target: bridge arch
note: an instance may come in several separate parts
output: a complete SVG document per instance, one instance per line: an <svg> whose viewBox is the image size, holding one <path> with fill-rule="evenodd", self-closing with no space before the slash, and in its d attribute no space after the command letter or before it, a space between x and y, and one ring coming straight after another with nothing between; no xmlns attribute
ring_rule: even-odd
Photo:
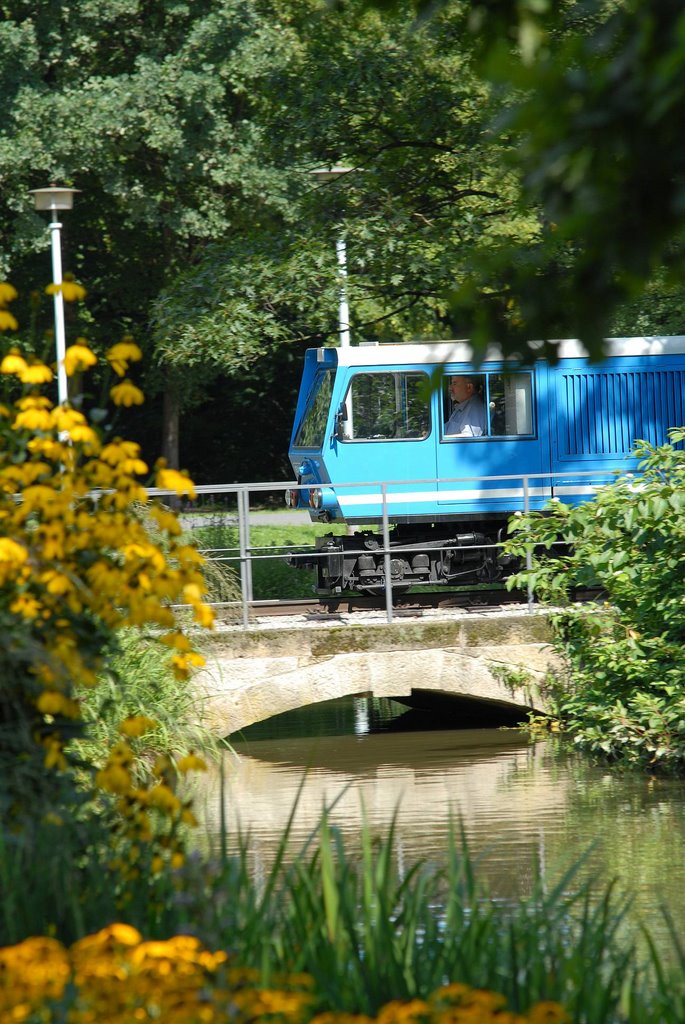
<svg viewBox="0 0 685 1024"><path fill-rule="evenodd" d="M525 718L528 711L545 712L544 679L555 660L549 644L549 628L544 615L491 614L428 624L403 622L388 624L217 631L208 646L206 667L194 676L194 686L200 700L202 721L217 735L226 736L281 713L336 698L359 695L391 698L413 706L449 712L452 720L463 714L465 725L477 711L483 721L502 724Z"/></svg>

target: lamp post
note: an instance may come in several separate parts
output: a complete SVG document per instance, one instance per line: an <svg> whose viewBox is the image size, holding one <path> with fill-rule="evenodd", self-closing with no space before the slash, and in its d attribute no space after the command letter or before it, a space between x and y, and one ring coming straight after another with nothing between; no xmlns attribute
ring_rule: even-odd
<svg viewBox="0 0 685 1024"><path fill-rule="evenodd" d="M73 195L80 190L51 185L45 188L30 190L34 198L35 209L42 212L51 211L50 229L53 284L62 285L61 236L61 223L58 218L58 211L69 210L73 208ZM58 401L60 405L65 404L68 398L66 369L64 365L66 342L63 293L58 288L54 294L54 311L57 367Z"/></svg>
<svg viewBox="0 0 685 1024"><path fill-rule="evenodd" d="M347 268L346 245L344 237L341 233L336 242L336 251L340 282L338 323L339 321L339 347L348 347L350 343L349 308L347 298ZM317 169L310 172L317 182L325 184L335 180L349 172L352 168L340 165Z"/></svg>

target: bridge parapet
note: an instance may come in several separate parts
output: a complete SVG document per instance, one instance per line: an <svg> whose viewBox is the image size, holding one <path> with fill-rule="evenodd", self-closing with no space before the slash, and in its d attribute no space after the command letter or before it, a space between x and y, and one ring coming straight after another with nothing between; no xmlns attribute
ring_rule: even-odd
<svg viewBox="0 0 685 1024"><path fill-rule="evenodd" d="M404 618L388 623L368 615L340 624L297 622L272 628L261 624L248 629L219 629L209 638L206 648L207 665L194 676L194 685L203 705L202 721L217 735L226 736L285 711L336 698L360 694L392 698L413 706L448 709L468 722L476 711L491 717L493 725L524 719L529 711L545 713L544 677L557 663L550 645L551 635L547 610L506 609L495 612L457 612L437 618Z"/></svg>

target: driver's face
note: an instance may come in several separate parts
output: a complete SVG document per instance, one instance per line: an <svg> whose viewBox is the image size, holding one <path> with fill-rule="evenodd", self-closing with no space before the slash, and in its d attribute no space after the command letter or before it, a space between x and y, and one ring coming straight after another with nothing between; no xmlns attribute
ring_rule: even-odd
<svg viewBox="0 0 685 1024"><path fill-rule="evenodd" d="M471 395L473 391L473 387L472 383L469 379L462 376L452 376L449 382L449 389L452 400L456 402L462 402L468 399Z"/></svg>

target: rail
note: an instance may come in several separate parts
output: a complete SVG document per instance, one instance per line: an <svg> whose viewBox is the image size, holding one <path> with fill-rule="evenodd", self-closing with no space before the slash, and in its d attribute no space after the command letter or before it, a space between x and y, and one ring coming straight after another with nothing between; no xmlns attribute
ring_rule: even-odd
<svg viewBox="0 0 685 1024"><path fill-rule="evenodd" d="M252 546L251 529L260 513L253 507L255 503L262 509L265 496L276 495L281 499L286 490L308 490L312 485L271 481L246 483L200 485L195 487L196 497L192 502L184 502L181 511L181 522L189 528L219 525L238 529L238 545L224 547L199 545L209 562L231 564L237 567L240 584L240 599L214 602L217 607L239 610L242 626L248 629L252 612L271 602L254 598L253 569L256 563L268 560L286 560L297 546L266 547ZM385 617L389 623L393 621L393 593L391 567L391 556L405 550L400 546L390 547L390 526L388 506L396 487L474 483L491 484L495 482L517 483L522 488L524 513L533 510L532 494L539 496L535 507L540 508L539 495L542 483L547 482L547 487L561 488L582 482L588 494L617 478L615 471L580 471L571 473L545 473L422 479L348 483L335 485L336 492L349 488L376 488L380 497L381 513L379 524L382 546L378 552L384 559ZM170 496L171 492L151 487L148 493L152 496ZM527 597L528 611L533 610L534 596L529 586ZM298 520L283 507L283 515ZM531 553L527 554L527 568L531 569ZM276 518L272 512L266 514L275 524ZM361 549L348 554L364 554ZM294 574L303 571L293 567ZM318 557L328 557L324 551Z"/></svg>

